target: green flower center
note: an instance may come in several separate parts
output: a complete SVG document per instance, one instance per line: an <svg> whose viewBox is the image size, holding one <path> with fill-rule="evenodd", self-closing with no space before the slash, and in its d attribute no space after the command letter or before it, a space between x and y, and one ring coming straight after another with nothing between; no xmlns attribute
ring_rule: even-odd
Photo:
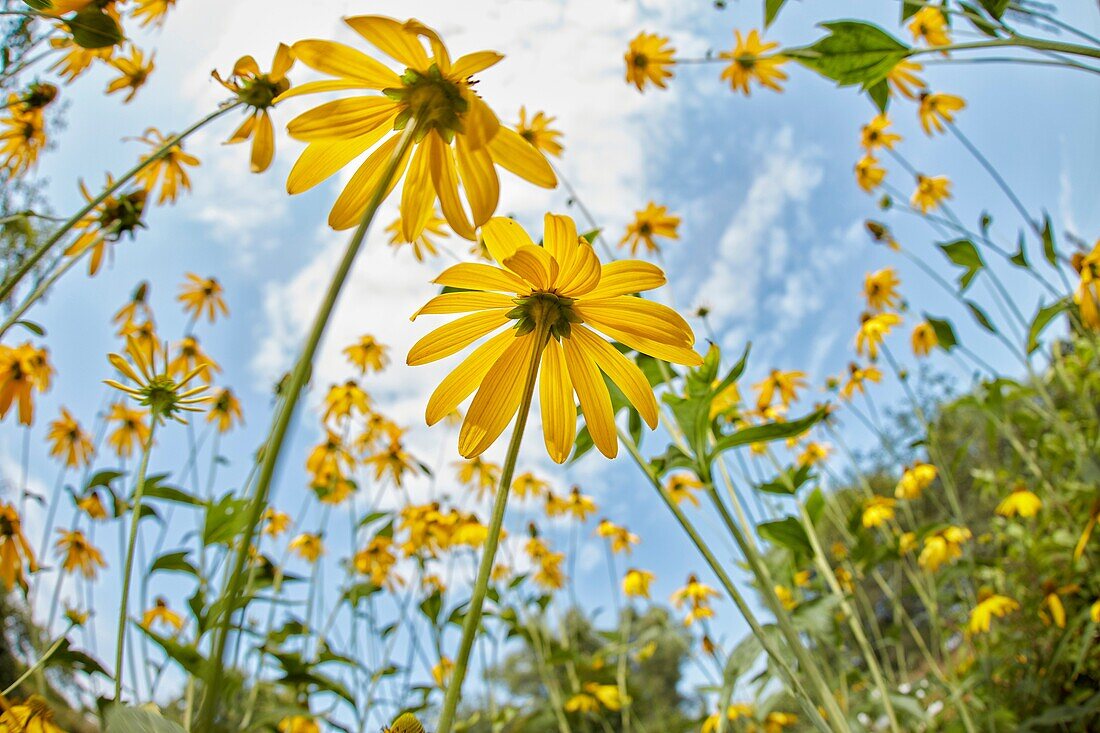
<svg viewBox="0 0 1100 733"><path fill-rule="evenodd" d="M462 118L469 106L461 85L443 75L436 64L432 64L425 74L408 68L401 77L402 87L382 90L385 95L402 103L402 110L395 119L394 130L403 130L410 120L416 120L420 127L416 140L422 139L433 128L449 143L455 134L464 131Z"/></svg>
<svg viewBox="0 0 1100 733"><path fill-rule="evenodd" d="M149 407L155 417L161 416L170 417L177 410L179 398L177 382L166 375L155 376L142 390L141 404Z"/></svg>
<svg viewBox="0 0 1100 733"><path fill-rule="evenodd" d="M136 229L145 227L142 218L146 197L145 191L137 191L124 195L118 200L108 199L98 219L100 230L105 232L105 238L111 241L117 241L124 234L133 234Z"/></svg>
<svg viewBox="0 0 1100 733"><path fill-rule="evenodd" d="M289 80L283 79L276 82L271 80L269 76L265 74L252 79L245 80L238 93L238 99L245 104L258 110L266 109L272 106L275 98L290 88Z"/></svg>
<svg viewBox="0 0 1100 733"><path fill-rule="evenodd" d="M506 314L508 318L517 321L516 328L519 336L539 328L547 330L550 335L559 339L570 337L571 323L581 323L583 319L573 310L574 299L568 298L549 292L538 292L529 296L513 299L517 306Z"/></svg>

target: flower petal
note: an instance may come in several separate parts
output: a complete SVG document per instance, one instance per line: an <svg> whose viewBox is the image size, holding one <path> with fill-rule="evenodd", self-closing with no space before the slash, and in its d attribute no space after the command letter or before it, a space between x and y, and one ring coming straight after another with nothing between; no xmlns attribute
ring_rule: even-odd
<svg viewBox="0 0 1100 733"><path fill-rule="evenodd" d="M417 35L407 31L402 23L392 18L381 16L357 16L345 18L345 23L380 50L406 66L421 71L426 71L429 65L429 60Z"/></svg>
<svg viewBox="0 0 1100 733"><path fill-rule="evenodd" d="M385 125L366 135L346 140L319 141L310 143L298 158L287 179L287 192L291 194L301 193L324 181L375 144L388 131L389 126Z"/></svg>
<svg viewBox="0 0 1100 733"><path fill-rule="evenodd" d="M603 324L652 340L682 346L691 346L694 342L694 334L685 320L671 308L642 298L629 296L618 296L612 298L578 301L574 307L577 312L586 322L590 321L598 328Z"/></svg>
<svg viewBox="0 0 1100 733"><path fill-rule="evenodd" d="M273 58L271 70L269 75L272 80L279 81L283 79L294 63L294 58L291 48L284 43L279 43Z"/></svg>
<svg viewBox="0 0 1100 733"><path fill-rule="evenodd" d="M579 239L570 263L570 271L561 273L557 282L558 290L563 296L575 298L585 296L598 285L601 275L601 267L598 256L587 242Z"/></svg>
<svg viewBox="0 0 1100 733"><path fill-rule="evenodd" d="M531 291L530 285L511 272L483 263L460 263L450 267L438 276L433 282L441 286L480 291L488 290L527 295Z"/></svg>
<svg viewBox="0 0 1100 733"><path fill-rule="evenodd" d="M504 308L509 310L515 305L514 298L500 293L486 292L456 292L441 294L431 299L412 316L410 321L422 315L439 314L448 314Z"/></svg>
<svg viewBox="0 0 1100 733"><path fill-rule="evenodd" d="M557 184L557 177L547 159L540 151L514 131L502 125L497 133L488 143L488 147L494 161L503 168L536 185L545 188L554 188Z"/></svg>
<svg viewBox="0 0 1100 733"><path fill-rule="evenodd" d="M335 91L358 90L370 89L362 81L354 80L334 79L336 80L323 80L308 82L295 86L284 92L273 100L273 104L278 104L289 98L310 94Z"/></svg>
<svg viewBox="0 0 1100 733"><path fill-rule="evenodd" d="M617 341L639 352L668 362L690 366L700 366L703 362L702 356L692 349L682 346L672 345L664 341L658 341L642 337L621 330L605 323L598 323L594 320L584 319L587 323Z"/></svg>
<svg viewBox="0 0 1100 733"><path fill-rule="evenodd" d="M544 248L531 245L523 245L502 263L507 267L538 289L547 291L555 280L558 271L557 263Z"/></svg>
<svg viewBox="0 0 1100 733"><path fill-rule="evenodd" d="M433 330L423 337L411 348L407 357L407 364L411 367L429 363L456 353L491 331L508 322L503 310L494 310L471 314L457 319Z"/></svg>
<svg viewBox="0 0 1100 733"><path fill-rule="evenodd" d="M658 421L658 406L649 382L639 367L616 349L609 343L584 326L579 324L572 327L570 339L575 339L586 354L595 361L598 367L615 383L641 415L651 429L655 429Z"/></svg>
<svg viewBox="0 0 1100 733"><path fill-rule="evenodd" d="M495 211L499 198L499 181L492 158L486 149L473 149L464 135L455 135L455 158L459 175L469 203L474 226L478 227L488 221Z"/></svg>
<svg viewBox="0 0 1100 733"><path fill-rule="evenodd" d="M539 381L539 395L545 444L550 457L559 464L567 460L573 447L576 431L576 408L574 403L572 382L569 376L561 346L556 339L551 339L543 353Z"/></svg>
<svg viewBox="0 0 1100 733"><path fill-rule="evenodd" d="M539 342L539 333L530 332L522 336L515 337L486 375L469 408L459 433L459 453L467 459L479 455L497 439L516 413L523 395L528 370Z"/></svg>
<svg viewBox="0 0 1100 733"><path fill-rule="evenodd" d="M436 195L431 179L428 163L429 155L429 146L419 145L412 157L403 187L399 209L402 234L406 242L413 242L420 236L433 212Z"/></svg>
<svg viewBox="0 0 1100 733"><path fill-rule="evenodd" d="M570 338L563 341L566 365L574 388L577 394L589 433L596 447L608 458L614 458L617 454L618 443L612 406L608 389L599 371L579 345Z"/></svg>
<svg viewBox="0 0 1100 733"><path fill-rule="evenodd" d="M266 170L270 165L274 155L274 134L273 127L269 114L265 111L258 115L252 145L250 166L253 173L260 173Z"/></svg>
<svg viewBox="0 0 1100 733"><path fill-rule="evenodd" d="M355 173L334 204L329 216L329 225L337 230L348 229L358 224L388 167L397 150L400 140L399 136L395 135L377 147ZM391 192L400 178L408 162L410 152L406 151L404 156L398 163L384 193L383 198Z"/></svg>
<svg viewBox="0 0 1100 733"><path fill-rule="evenodd" d="M578 238L575 222L571 217L546 213L544 217L544 238L543 245L558 263L560 271L563 275L571 271L571 263L576 253Z"/></svg>
<svg viewBox="0 0 1100 733"><path fill-rule="evenodd" d="M452 76L463 79L491 67L501 61L505 56L493 51L479 51L462 56L453 63L450 72Z"/></svg>
<svg viewBox="0 0 1100 733"><path fill-rule="evenodd" d="M504 265L504 260L514 255L516 251L525 246L534 246L534 242L518 222L506 217L495 217L484 223L481 229L481 236L489 253L499 264Z"/></svg>
<svg viewBox="0 0 1100 733"><path fill-rule="evenodd" d="M288 123L287 130L291 137L307 142L321 140L346 139L366 135L384 125L396 114L396 106L393 101L385 97L358 96L324 103L298 116Z"/></svg>
<svg viewBox="0 0 1100 733"><path fill-rule="evenodd" d="M488 371L515 337L515 330L509 329L498 334L479 346L445 377L432 394L427 405L425 414L427 425L433 425L451 413L471 394L479 387Z"/></svg>
<svg viewBox="0 0 1100 733"><path fill-rule="evenodd" d="M468 105L467 111L463 117L464 132L461 136L468 145L471 151L482 151L497 134L502 127L496 115L483 100L472 91L467 90L464 97Z"/></svg>
<svg viewBox="0 0 1100 733"><path fill-rule="evenodd" d="M650 290L663 286L668 280L660 268L650 263L638 260L619 260L602 266L601 278L597 287L585 296L591 299L607 298Z"/></svg>
<svg viewBox="0 0 1100 733"><path fill-rule="evenodd" d="M451 147L433 130L424 141L431 146L429 164L433 185L439 198L442 211L452 230L459 236L472 241L477 240L474 227L467 216L458 191L458 176Z"/></svg>
<svg viewBox="0 0 1100 733"><path fill-rule="evenodd" d="M292 49L295 58L310 67L320 72L344 79L355 80L372 89L381 89L400 86L401 82L399 76L383 64L358 50L344 44L332 41L311 39L299 41L293 44Z"/></svg>

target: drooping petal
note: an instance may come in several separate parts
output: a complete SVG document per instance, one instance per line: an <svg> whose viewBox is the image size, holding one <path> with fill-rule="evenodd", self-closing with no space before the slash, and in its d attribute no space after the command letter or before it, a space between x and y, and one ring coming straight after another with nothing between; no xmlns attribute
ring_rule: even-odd
<svg viewBox="0 0 1100 733"><path fill-rule="evenodd" d="M674 345L664 341L653 340L620 330L609 324L600 324L593 320L585 319L587 323L615 340L641 353L669 362L690 366L700 366L703 362L702 356L689 347Z"/></svg>
<svg viewBox="0 0 1100 733"><path fill-rule="evenodd" d="M250 114L230 137L225 144L234 144L242 142L250 138L254 129L258 115Z"/></svg>
<svg viewBox="0 0 1100 733"><path fill-rule="evenodd" d="M501 126L497 133L489 143L488 147L494 161L503 168L536 185L545 188L554 188L557 184L556 174L544 155L530 143L514 131L506 127Z"/></svg>
<svg viewBox="0 0 1100 733"><path fill-rule="evenodd" d="M575 305L576 310L586 322L590 322L598 328L605 324L626 332L635 334L641 337L680 346L691 346L694 342L694 334L685 320L671 308L655 302L631 296L619 296L612 298L590 300L586 298Z"/></svg>
<svg viewBox="0 0 1100 733"><path fill-rule="evenodd" d="M598 449L608 458L614 458L617 454L618 443L610 395L601 375L595 365L586 355L580 346L571 339L563 339L563 345L567 369L580 403L591 438Z"/></svg>
<svg viewBox="0 0 1100 733"><path fill-rule="evenodd" d="M431 179L428 163L429 157L429 148L421 144L412 156L403 187L399 210L400 210L402 234L406 242L413 242L420 236L433 212L436 195Z"/></svg>
<svg viewBox="0 0 1100 733"><path fill-rule="evenodd" d="M286 43L279 43L273 58L271 69L269 76L274 81L280 81L284 78L294 62L294 57L291 49Z"/></svg>
<svg viewBox="0 0 1100 733"><path fill-rule="evenodd" d="M534 246L534 242L518 222L506 217L493 217L481 227L481 236L489 253L499 264L504 265L504 260L515 254L517 250L524 246Z"/></svg>
<svg viewBox="0 0 1100 733"><path fill-rule="evenodd" d="M334 204L329 217L329 225L337 230L348 229L358 224L378 186L382 183L382 179L397 150L400 140L398 136L394 136L377 147L355 173ZM389 179L383 198L391 192L404 171L409 159L409 153L407 150Z"/></svg>
<svg viewBox="0 0 1100 733"><path fill-rule="evenodd" d="M433 330L422 338L410 349L407 359L408 366L417 366L444 358L461 350L486 334L508 322L503 310L492 310L464 316Z"/></svg>
<svg viewBox="0 0 1100 733"><path fill-rule="evenodd" d="M494 51L480 51L464 55L457 59L451 67L450 72L453 77L463 79L491 67L501 61L505 56Z"/></svg>
<svg viewBox="0 0 1100 733"><path fill-rule="evenodd" d="M311 39L299 41L293 44L292 50L295 58L313 69L333 76L360 82L369 89L381 89L400 86L401 82L399 76L386 66L356 49L338 42Z"/></svg>
<svg viewBox="0 0 1100 733"><path fill-rule="evenodd" d="M515 330L509 329L494 336L479 346L445 377L432 394L428 402L425 413L426 421L429 426L434 424L451 413L471 394L479 387L488 371L515 337Z"/></svg>
<svg viewBox="0 0 1100 733"><path fill-rule="evenodd" d="M250 166L252 172L257 173L263 172L269 167L274 155L274 135L273 126L268 113L265 110L257 116L257 121L252 145Z"/></svg>
<svg viewBox="0 0 1100 733"><path fill-rule="evenodd" d="M564 276L571 272L573 258L575 254L578 241L576 226L571 217L546 213L544 217L544 226L543 245L558 263L560 273Z"/></svg>
<svg viewBox="0 0 1100 733"><path fill-rule="evenodd" d="M551 459L560 464L567 459L572 449L576 432L576 410L573 398L573 388L561 346L556 339L551 339L543 352L539 382L539 395L545 444Z"/></svg>
<svg viewBox="0 0 1100 733"><path fill-rule="evenodd" d="M539 342L539 336L535 331L514 338L502 355L489 370L469 407L459 435L459 453L467 459L479 455L496 440L515 414L519 406L524 391L528 370Z"/></svg>
<svg viewBox="0 0 1100 733"><path fill-rule="evenodd" d="M331 101L320 105L298 116L288 123L287 130L291 137L305 142L357 137L367 134L385 125L395 115L395 102L385 97L361 96Z"/></svg>
<svg viewBox="0 0 1100 733"><path fill-rule="evenodd" d="M468 109L463 118L464 130L463 140L468 144L471 151L482 151L497 134L501 128L499 121L495 114L487 104L471 91L467 91L464 95L468 105Z"/></svg>
<svg viewBox="0 0 1100 733"><path fill-rule="evenodd" d="M510 310L515 305L514 300L511 296L492 292L457 292L438 295L430 300L412 316L411 321L422 315L463 313L467 312L502 308Z"/></svg>
<svg viewBox="0 0 1100 733"><path fill-rule="evenodd" d="M433 130L424 141L430 146L430 155L429 164L433 185L439 198L441 209L451 229L459 236L472 241L476 240L475 229L467 216L458 191L458 176L452 151L449 145Z"/></svg>
<svg viewBox="0 0 1100 733"><path fill-rule="evenodd" d="M637 410L651 429L655 429L658 421L658 407L651 386L640 368L606 341L582 325L572 326L570 340L576 340L583 350L618 387Z"/></svg>
<svg viewBox="0 0 1100 733"><path fill-rule="evenodd" d="M274 99L274 103L278 104L289 98L316 93L339 91L371 89L364 83L357 80L333 79L335 80L318 80L297 85L284 92Z"/></svg>
<svg viewBox="0 0 1100 733"><path fill-rule="evenodd" d="M499 198L499 181L493 161L486 149L474 149L468 144L466 135L455 135L455 156L458 172L469 203L474 226L479 227L489 220L495 211Z"/></svg>
<svg viewBox="0 0 1100 733"><path fill-rule="evenodd" d="M297 194L309 189L328 178L371 147L388 131L390 125L386 124L363 136L346 140L313 142L308 145L297 160L288 177L286 190L291 194Z"/></svg>
<svg viewBox="0 0 1100 733"><path fill-rule="evenodd" d="M511 272L483 263L460 263L449 267L432 282L447 287L482 291L486 290L527 295L531 290L530 285Z"/></svg>
<svg viewBox="0 0 1100 733"><path fill-rule="evenodd" d="M619 260L602 266L601 278L597 287L585 296L590 299L601 299L651 290L663 286L668 280L660 268L650 263L638 260Z"/></svg>
<svg viewBox="0 0 1100 733"><path fill-rule="evenodd" d="M533 285L536 289L547 290L554 281L557 274L557 263L544 248L531 245L523 245L502 263L510 270L521 276L525 280Z"/></svg>
<svg viewBox="0 0 1100 733"><path fill-rule="evenodd" d="M579 239L567 274L564 270L558 278L557 286L560 293L565 296L575 298L584 296L598 285L601 275L601 266L598 258L590 245Z"/></svg>
<svg viewBox="0 0 1100 733"><path fill-rule="evenodd" d="M398 21L384 16L357 16L345 18L344 21L361 36L380 50L406 66L421 71L426 71L429 65L429 60L419 39L416 35L405 30L404 25Z"/></svg>

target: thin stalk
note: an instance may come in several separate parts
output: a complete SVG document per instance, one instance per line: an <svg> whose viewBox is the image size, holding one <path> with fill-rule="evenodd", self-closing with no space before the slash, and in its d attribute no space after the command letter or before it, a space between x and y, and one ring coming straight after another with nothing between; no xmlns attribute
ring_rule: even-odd
<svg viewBox="0 0 1100 733"><path fill-rule="evenodd" d="M4 336L8 331L30 308L36 302L41 299L57 280L65 274L82 259L79 255L69 258L36 287L34 291L17 307L13 311L0 327L0 337Z"/></svg>
<svg viewBox="0 0 1100 733"><path fill-rule="evenodd" d="M1010 38L1006 38L912 49L908 56L915 56L933 53L978 50L989 48L1017 47L1040 51L1048 51L1100 59L1100 50L1081 45L1013 34Z"/></svg>
<svg viewBox="0 0 1100 733"><path fill-rule="evenodd" d="M0 698L6 698L10 695L25 681L40 670L54 653L59 649L62 643L66 641L67 628L42 655L5 689L0 694Z"/></svg>

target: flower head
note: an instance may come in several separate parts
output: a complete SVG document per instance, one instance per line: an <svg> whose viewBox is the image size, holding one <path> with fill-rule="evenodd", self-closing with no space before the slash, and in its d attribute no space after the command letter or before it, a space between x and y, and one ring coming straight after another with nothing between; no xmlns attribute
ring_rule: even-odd
<svg viewBox="0 0 1100 733"><path fill-rule="evenodd" d="M60 538L55 545L59 554L63 556L63 567L65 571L71 573L79 570L85 579L94 579L98 568L107 567L100 551L89 542L87 538L82 532L75 530L58 530Z"/></svg>
<svg viewBox="0 0 1100 733"><path fill-rule="evenodd" d="M854 168L857 182L861 189L868 193L872 192L881 185L886 175L886 169L880 166L878 160L870 154L866 154L857 162Z"/></svg>
<svg viewBox="0 0 1100 733"><path fill-rule="evenodd" d="M270 71L264 74L253 56L243 56L237 60L228 78L223 79L215 69L211 75L249 109L248 115L240 126L227 140L227 144L234 144L252 140L250 167L253 173L266 171L274 157L274 132L269 110L275 103L275 99L288 90L291 85L287 75L294 61L290 48L280 42L274 55Z"/></svg>
<svg viewBox="0 0 1100 733"><path fill-rule="evenodd" d="M917 74L923 70L923 66L916 62L904 59L896 63L887 76L887 82L891 91L911 100L916 99L919 92L926 87L926 83Z"/></svg>
<svg viewBox="0 0 1100 733"><path fill-rule="evenodd" d="M24 425L32 425L34 412L33 392L45 392L49 389L54 371L49 362L49 351L44 347L40 348L33 346L29 341L12 348L0 343L0 420L4 419L14 404L18 406L18 421Z"/></svg>
<svg viewBox="0 0 1100 733"><path fill-rule="evenodd" d="M178 0L136 0L137 6L131 11L134 18L139 20L142 27L152 25L159 26L164 24L167 14Z"/></svg>
<svg viewBox="0 0 1100 733"><path fill-rule="evenodd" d="M779 83L788 78L787 74L779 68L789 60L780 54L767 54L780 45L775 42L763 43L759 33L756 29L749 31L748 36L742 36L741 30L735 30L736 44L733 50L720 53L720 57L731 62L721 73L721 78L729 81L731 88L748 96L750 92L750 82L755 81L761 86L766 87L778 92L783 90Z"/></svg>
<svg viewBox="0 0 1100 733"><path fill-rule="evenodd" d="M757 408L762 411L771 406L777 395L784 408L789 408L792 403L797 400L797 392L806 387L806 372L795 370L788 371L772 370L765 379L753 386L758 393Z"/></svg>
<svg viewBox="0 0 1100 733"><path fill-rule="evenodd" d="M878 527L894 518L896 499L880 496L874 496L864 501L861 518L862 525L866 528Z"/></svg>
<svg viewBox="0 0 1100 733"><path fill-rule="evenodd" d="M995 510L998 515L1011 518L1017 516L1027 518L1035 516L1040 510L1042 506L1042 500L1035 494L1022 485L1018 485L1006 498L999 503Z"/></svg>
<svg viewBox="0 0 1100 733"><path fill-rule="evenodd" d="M180 142L168 146L166 151L159 154L154 161L137 174L136 179L150 197L159 185L160 191L156 203L176 202L181 189L190 191L190 178L185 166L195 167L201 163L195 156L185 153ZM155 149L160 149L166 145L170 138L165 136L155 128L148 128L139 140Z"/></svg>
<svg viewBox="0 0 1100 733"><path fill-rule="evenodd" d="M155 67L154 59L155 53L146 60L143 52L135 46L131 46L129 57L124 57L120 55L109 58L107 62L119 72L120 76L109 83L105 93L110 94L129 89L123 103L131 102L138 91L146 82Z"/></svg>
<svg viewBox="0 0 1100 733"><path fill-rule="evenodd" d="M914 193L911 200L912 205L920 210L922 214L926 214L930 211L936 209L943 201L951 198L951 182L946 176L930 177L917 174L917 188Z"/></svg>
<svg viewBox="0 0 1100 733"><path fill-rule="evenodd" d="M223 388L218 390L212 395L206 421L215 425L219 433L224 434L233 428L235 424L240 425L244 423L242 410L240 402L230 388Z"/></svg>
<svg viewBox="0 0 1100 733"><path fill-rule="evenodd" d="M399 249L407 245L412 247L413 255L417 262L423 262L426 256L438 256L438 249L437 244L433 237L449 238L446 228L446 221L438 215L434 208L423 229L417 237L411 241L405 240L402 227L402 221L400 216L395 219L384 230L391 235L389 242L391 246Z"/></svg>
<svg viewBox="0 0 1100 733"><path fill-rule="evenodd" d="M155 352L151 349L145 349L128 338L129 360L117 353L109 354L109 361L124 377L134 383L131 387L114 380L105 380L106 384L125 393L149 409L153 420L158 422L169 418L186 423L179 413L202 411L197 405L210 401L210 397L201 395L208 389L205 385L187 388L188 383L210 367L208 362L200 362L178 380L171 375L180 368L172 369L164 356L162 364L158 366Z"/></svg>
<svg viewBox="0 0 1100 733"><path fill-rule="evenodd" d="M8 180L22 175L36 164L39 152L46 147L47 141L44 116L41 108L25 109L16 94L10 94L6 106L9 113L6 117L0 118L0 172Z"/></svg>
<svg viewBox="0 0 1100 733"><path fill-rule="evenodd" d="M717 591L700 581L695 574L690 574L685 585L673 593L671 601L677 609L688 607L688 613L684 621L685 626L704 619L713 617L714 613L710 605L712 599L719 595Z"/></svg>
<svg viewBox="0 0 1100 733"><path fill-rule="evenodd" d="M109 63L115 52L116 46L111 46L95 49L87 49L75 43L71 36L50 38L50 48L64 52L48 70L55 72L68 83L72 82L86 71L96 60Z"/></svg>
<svg viewBox="0 0 1100 733"><path fill-rule="evenodd" d="M63 729L55 724L53 713L45 699L37 695L31 695L21 703L12 705L5 704L0 715L0 731L4 732L35 733L64 733Z"/></svg>
<svg viewBox="0 0 1100 733"><path fill-rule="evenodd" d="M854 362L850 362L848 370L848 377L840 391L840 396L844 399L851 399L856 392L866 395L865 388L866 382L880 383L882 379L882 371L872 365L862 367Z"/></svg>
<svg viewBox="0 0 1100 733"><path fill-rule="evenodd" d="M157 623L170 627L177 632L182 630L184 623L182 617L177 613L170 609L165 598L161 597L157 597L154 602L154 606L143 613L141 624L145 629L151 629L152 626Z"/></svg>
<svg viewBox="0 0 1100 733"><path fill-rule="evenodd" d="M556 118L547 115L541 111L537 111L528 119L526 108L521 106L519 110L519 120L515 128L516 132L525 140L545 155L560 157L563 151L563 147L559 139L563 133L550 127Z"/></svg>
<svg viewBox="0 0 1100 733"><path fill-rule="evenodd" d="M388 365L388 347L380 343L370 334L361 335L357 342L345 348L343 352L351 364L359 368L360 372L365 374L369 369L379 373Z"/></svg>
<svg viewBox="0 0 1100 733"><path fill-rule="evenodd" d="M107 419L109 423L117 423L117 427L107 436L107 442L121 459L133 455L135 449L144 446L149 440L150 428L145 420L149 411L131 408L122 403L116 403L112 405Z"/></svg>
<svg viewBox="0 0 1100 733"><path fill-rule="evenodd" d="M887 335L891 332L893 328L901 323L901 316L895 313L884 312L875 314L863 314L860 326L856 336L856 352L860 355L866 354L869 359L873 360L877 359L879 348Z"/></svg>
<svg viewBox="0 0 1100 733"><path fill-rule="evenodd" d="M13 504L0 504L0 583L6 591L11 591L16 583L22 588L26 588L24 565L30 573L37 572L38 568L32 548L23 531L20 516Z"/></svg>
<svg viewBox="0 0 1100 733"><path fill-rule="evenodd" d="M934 482L938 474L936 467L930 463L916 462L905 469L895 489L895 495L896 499L913 500L919 498L924 490Z"/></svg>
<svg viewBox="0 0 1100 733"><path fill-rule="evenodd" d="M93 210L74 225L74 230L81 232L66 250L65 255L72 257L80 256L91 249L88 271L90 276L96 274L101 266L109 245L119 241L124 235L135 236L136 230L145 226L142 220L148 193L140 188L124 193L115 193L108 196L95 206ZM90 203L95 199L82 180L79 184L82 196ZM113 178L108 174L105 186L109 189L113 184ZM140 299L136 292L134 298L144 302L146 293L140 292ZM129 321L123 322L124 326L132 323L132 315L139 308L135 305Z"/></svg>
<svg viewBox="0 0 1100 733"><path fill-rule="evenodd" d="M315 563L324 553L324 547L320 535L312 533L302 533L293 538L288 545L288 549L303 559L310 563Z"/></svg>
<svg viewBox="0 0 1100 733"><path fill-rule="evenodd" d="M936 572L941 566L962 556L962 547L972 536L971 532L966 527L949 526L925 536L922 550L918 558L919 566L931 572Z"/></svg>
<svg viewBox="0 0 1100 733"><path fill-rule="evenodd" d="M613 553L631 553L634 546L640 542L640 538L626 528L615 524L609 520L603 518L597 526L597 535L608 540L610 548Z"/></svg>
<svg viewBox="0 0 1100 733"><path fill-rule="evenodd" d="M1074 301L1078 306L1083 324L1091 330L1100 330L1100 240L1097 240L1092 250L1086 254L1075 253L1071 259L1071 263L1079 275L1079 282L1074 294Z"/></svg>
<svg viewBox="0 0 1100 733"><path fill-rule="evenodd" d="M640 31L631 41L624 57L626 68L626 81L635 85L638 91L644 91L647 84L651 83L661 89L666 88L666 81L674 75L670 69L675 63L674 55L675 51L667 37Z"/></svg>
<svg viewBox="0 0 1100 733"><path fill-rule="evenodd" d="M61 459L66 467L76 467L87 465L94 451L94 446L90 437L82 428L67 408L62 407L60 416L50 423L47 439L50 443L50 455Z"/></svg>
<svg viewBox="0 0 1100 733"><path fill-rule="evenodd" d="M881 311L891 309L897 309L900 305L901 300L898 288L900 281L894 268L888 267L865 275L863 292L869 308L875 311Z"/></svg>
<svg viewBox="0 0 1100 733"><path fill-rule="evenodd" d="M702 482L693 475L685 473L677 473L670 476L665 482L664 489L670 499L678 505L686 501L697 507L701 504L695 493L703 488Z"/></svg>
<svg viewBox="0 0 1100 733"><path fill-rule="evenodd" d="M933 47L950 45L951 41L949 34L949 28L946 17L940 8L930 5L924 5L913 15L908 27L913 36L914 41L923 39L928 45Z"/></svg>
<svg viewBox="0 0 1100 733"><path fill-rule="evenodd" d="M631 568L625 573L622 583L622 587L624 594L628 597L637 597L650 598L650 587L655 578L654 574L648 571Z"/></svg>
<svg viewBox="0 0 1100 733"><path fill-rule="evenodd" d="M955 113L965 108L966 104L962 98L954 95L939 93L922 92L920 96L919 117L922 128L927 135L932 135L934 130L942 133L945 129L945 124L954 123Z"/></svg>
<svg viewBox="0 0 1100 733"><path fill-rule="evenodd" d="M863 126L861 133L861 145L869 154L880 147L887 149L893 149L895 144L902 139L900 135L887 131L893 124L885 113L879 113L870 122Z"/></svg>
<svg viewBox="0 0 1100 733"><path fill-rule="evenodd" d="M1019 604L1014 600L1005 596L986 592L981 594L983 597L971 611L967 627L967 632L973 635L990 632L992 617L1002 618L1019 609Z"/></svg>
<svg viewBox="0 0 1100 733"><path fill-rule="evenodd" d="M228 316L228 310L224 298L224 290L218 279L212 276L204 278L194 273L186 273L187 281L181 285L180 290L176 300L183 304L185 313L197 320L205 314L209 322L214 323L218 311L224 316Z"/></svg>
<svg viewBox="0 0 1100 733"><path fill-rule="evenodd" d="M927 321L923 321L915 326L911 335L911 344L914 355L919 357L924 356L928 356L931 352L938 344L938 337L932 324Z"/></svg>
<svg viewBox="0 0 1100 733"><path fill-rule="evenodd" d="M628 225L625 234L619 243L620 247L629 245L632 256L636 256L640 245L644 247L649 254L657 252L661 249L656 240L658 237L675 240L679 238L677 230L681 221L680 217L669 214L666 206L658 205L651 201L644 209L635 212L633 221Z"/></svg>

